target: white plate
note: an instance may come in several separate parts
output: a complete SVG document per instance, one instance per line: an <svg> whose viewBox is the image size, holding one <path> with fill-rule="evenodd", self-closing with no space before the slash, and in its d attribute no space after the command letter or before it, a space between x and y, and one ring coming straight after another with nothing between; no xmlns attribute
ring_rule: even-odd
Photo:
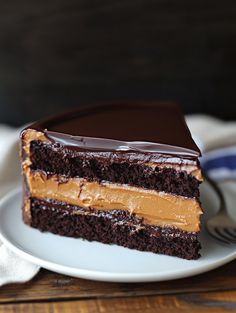
<svg viewBox="0 0 236 313"><path fill-rule="evenodd" d="M87 279L116 282L142 282L167 280L181 278L190 276L205 272L220 266L232 260L236 257L236 245L223 245L208 236L203 226L201 240L203 248L201 251L202 257L198 260L192 261L184 260L179 258L132 250L114 245L110 245L59 236L48 233L43 233L24 224L21 217L21 191L18 189L6 196L0 203L0 239L13 251L25 259L53 271L64 274ZM201 190L202 196L201 198L205 209L205 219L216 212L219 206L219 201L218 196L210 184L205 182L202 186Z"/></svg>

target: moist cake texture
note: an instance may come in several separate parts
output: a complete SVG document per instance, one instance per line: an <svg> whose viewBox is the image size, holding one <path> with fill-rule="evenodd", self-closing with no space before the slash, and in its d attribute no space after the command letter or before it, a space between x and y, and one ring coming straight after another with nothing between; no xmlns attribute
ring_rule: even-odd
<svg viewBox="0 0 236 313"><path fill-rule="evenodd" d="M56 116L33 124L25 129L21 135L22 166L24 190L23 209L23 216L25 223L42 231L47 231L60 235L99 241L104 243L121 245L129 248L181 257L187 259L195 259L199 257L200 244L198 239L202 210L199 198L199 185L203 181L198 159L200 152L193 140L181 112L175 104L169 103L139 102L107 105L97 105Z"/></svg>

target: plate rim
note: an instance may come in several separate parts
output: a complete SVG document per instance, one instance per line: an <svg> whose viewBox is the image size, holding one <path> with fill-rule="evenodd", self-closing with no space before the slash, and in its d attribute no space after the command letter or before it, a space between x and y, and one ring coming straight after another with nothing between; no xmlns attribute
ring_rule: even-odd
<svg viewBox="0 0 236 313"><path fill-rule="evenodd" d="M219 267L235 259L236 257L236 246L235 250L223 257L211 263L204 264L201 266L194 268L189 268L183 271L183 269L179 270L168 271L147 273L123 273L107 272L96 270L91 270L68 266L49 261L34 255L18 246L13 243L10 238L8 238L4 234L3 230L0 227L0 239L8 248L19 256L28 261L39 266L57 273L79 278L94 280L98 281L115 282L131 283L138 282L147 282L164 281L184 278L193 276L204 273ZM21 187L16 187L11 191L4 196L0 201L0 211L4 210L4 204L22 192ZM189 260L189 262L196 262L199 260Z"/></svg>

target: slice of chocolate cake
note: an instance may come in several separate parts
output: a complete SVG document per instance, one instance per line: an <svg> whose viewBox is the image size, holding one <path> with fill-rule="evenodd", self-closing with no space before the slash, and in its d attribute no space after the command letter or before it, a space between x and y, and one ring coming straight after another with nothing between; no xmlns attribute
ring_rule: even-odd
<svg viewBox="0 0 236 313"><path fill-rule="evenodd" d="M26 223L43 231L48 231L56 234L121 245L129 248L181 257L188 259L195 259L199 257L200 244L198 240L202 210L199 200L199 187L202 177L198 159L200 152L193 140L179 109L175 104L165 103L124 103L109 105L99 105L74 111L33 124L22 132L22 163L24 182L23 218Z"/></svg>

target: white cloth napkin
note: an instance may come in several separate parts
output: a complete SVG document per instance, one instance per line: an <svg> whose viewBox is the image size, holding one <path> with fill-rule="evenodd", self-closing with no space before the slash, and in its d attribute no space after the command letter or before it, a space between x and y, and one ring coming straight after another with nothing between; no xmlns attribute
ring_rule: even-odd
<svg viewBox="0 0 236 313"><path fill-rule="evenodd" d="M2 197L9 191L16 187L20 182L20 173L19 150L19 134L21 130L2 125L0 128L0 197ZM24 260L11 251L0 242L0 286L9 283L20 283L25 282L29 280L36 275L39 270L39 266L33 264Z"/></svg>
<svg viewBox="0 0 236 313"><path fill-rule="evenodd" d="M187 117L187 122L190 129L196 140L202 148L202 153L201 164L206 174L212 179L217 182L218 186L223 193L226 202L226 206L229 216L236 221L235 201L236 199L236 122L225 122L216 118L204 115L196 115Z"/></svg>
<svg viewBox="0 0 236 313"><path fill-rule="evenodd" d="M227 184L232 189L236 190L236 122L225 122L215 118L204 115L196 115L187 117L187 123L192 133L202 152L201 164L206 174L214 180L225 186Z"/></svg>
<svg viewBox="0 0 236 313"><path fill-rule="evenodd" d="M236 122L226 122L204 115L196 115L194 116L188 116L186 119L190 129L202 150L204 155L208 153L207 151L221 147L236 145ZM0 124L0 197L4 196L8 191L20 184L19 142L19 136L20 130L9 127ZM34 277L39 270L39 266L33 264L24 260L9 250L0 242L0 286L9 283L22 283L27 281ZM236 192L234 189L235 195L236 197Z"/></svg>
<svg viewBox="0 0 236 313"><path fill-rule="evenodd" d="M226 122L211 116L203 115L191 115L186 117L186 120L191 132L194 136L200 140L200 146L202 143L202 150L203 154L209 151L214 150L225 147L236 146L236 122Z"/></svg>

